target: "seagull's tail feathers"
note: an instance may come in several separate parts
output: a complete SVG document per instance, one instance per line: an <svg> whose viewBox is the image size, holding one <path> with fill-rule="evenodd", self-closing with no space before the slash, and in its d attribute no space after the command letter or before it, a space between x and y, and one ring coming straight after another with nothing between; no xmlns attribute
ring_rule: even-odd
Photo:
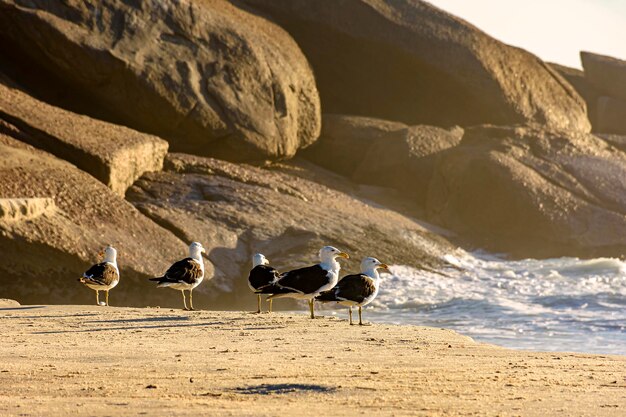
<svg viewBox="0 0 626 417"><path fill-rule="evenodd" d="M157 287L158 288L162 288L169 287L172 283L165 277L156 277L154 278L149 278L149 282L150 281L158 282Z"/></svg>
<svg viewBox="0 0 626 417"><path fill-rule="evenodd" d="M280 287L278 287L275 283L271 283L257 288L255 291L256 294L273 294L279 292L280 292Z"/></svg>
<svg viewBox="0 0 626 417"><path fill-rule="evenodd" d="M341 301L337 299L335 291L331 290L330 290L328 291L323 292L316 297L315 298L316 301L325 302L334 302Z"/></svg>

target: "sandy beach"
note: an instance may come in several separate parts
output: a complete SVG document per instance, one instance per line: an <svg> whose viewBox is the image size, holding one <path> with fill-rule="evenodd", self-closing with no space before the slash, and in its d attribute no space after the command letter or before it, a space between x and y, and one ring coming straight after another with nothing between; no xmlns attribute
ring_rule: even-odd
<svg viewBox="0 0 626 417"><path fill-rule="evenodd" d="M311 321L304 313L251 314L246 312L186 311L160 308L127 308L87 306L6 306L0 309L0 416L76 415L80 416L191 415L425 415L624 415L626 404L626 357L517 351L479 343L446 329L376 324L369 326L349 326L343 318L325 316Z"/></svg>

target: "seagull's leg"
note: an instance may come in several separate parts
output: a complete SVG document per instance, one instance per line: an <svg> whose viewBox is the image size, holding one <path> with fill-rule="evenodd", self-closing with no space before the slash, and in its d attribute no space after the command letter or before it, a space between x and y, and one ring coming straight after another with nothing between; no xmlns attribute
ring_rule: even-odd
<svg viewBox="0 0 626 417"><path fill-rule="evenodd" d="M194 310L193 304L192 293L193 289L190 289L189 292L190 306L190 310Z"/></svg>
<svg viewBox="0 0 626 417"><path fill-rule="evenodd" d="M97 305L99 305L99 291L97 290L95 290L96 294Z"/></svg>
<svg viewBox="0 0 626 417"><path fill-rule="evenodd" d="M359 311L358 309L359 315L359 325L363 325L362 320L362 306L359 306Z"/></svg>
<svg viewBox="0 0 626 417"><path fill-rule="evenodd" d="M182 295L183 299L184 306L184 310L188 310L186 302L186 298L185 295L184 290L181 290Z"/></svg>
<svg viewBox="0 0 626 417"><path fill-rule="evenodd" d="M106 306L109 306L109 300L108 302L109 296L109 290L106 290L105 293Z"/></svg>
<svg viewBox="0 0 626 417"><path fill-rule="evenodd" d="M313 319L315 318L314 309L314 299L312 299L309 301L310 311L310 318Z"/></svg>
<svg viewBox="0 0 626 417"><path fill-rule="evenodd" d="M267 312L272 313L272 307L273 299L270 299L269 302L269 311Z"/></svg>
<svg viewBox="0 0 626 417"><path fill-rule="evenodd" d="M352 314L352 306L349 306L349 324L352 325L353 325Z"/></svg>
<svg viewBox="0 0 626 417"><path fill-rule="evenodd" d="M257 314L261 313L261 295L259 294L257 294Z"/></svg>

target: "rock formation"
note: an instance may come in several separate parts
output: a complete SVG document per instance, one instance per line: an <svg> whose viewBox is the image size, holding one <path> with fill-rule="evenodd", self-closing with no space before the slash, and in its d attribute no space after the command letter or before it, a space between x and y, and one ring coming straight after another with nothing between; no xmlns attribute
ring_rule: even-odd
<svg viewBox="0 0 626 417"><path fill-rule="evenodd" d="M335 1L330 8L327 3L305 0L242 0L264 15L269 15L293 36L313 66L325 113L352 114L401 121L410 124L428 124L447 127L452 125L537 123L559 129L589 131L584 103L572 87L553 70L536 57L525 51L501 43L464 21L446 13L424 1L356 0Z"/></svg>
<svg viewBox="0 0 626 417"><path fill-rule="evenodd" d="M17 299L22 303L91 303L93 294L77 284L76 280L89 265L99 260L96 255L106 244L113 244L120 250L119 263L122 268L122 285L127 287L127 291L117 291L116 303L140 306L161 301L162 293L157 292L147 297L142 292L149 284L144 282L146 277L160 272L169 265L170 261L185 256L186 244L142 215L131 205L94 178L66 162L5 135L0 133L0 203L2 214L0 218L0 284L3 296Z"/></svg>
<svg viewBox="0 0 626 417"><path fill-rule="evenodd" d="M611 96L622 100L626 100L626 61L611 57L582 51L580 55L586 78L599 90L602 95Z"/></svg>
<svg viewBox="0 0 626 417"><path fill-rule="evenodd" d="M597 106L597 131L605 133L620 134L626 135L626 101L611 97L603 96L598 99Z"/></svg>
<svg viewBox="0 0 626 417"><path fill-rule="evenodd" d="M19 138L35 146L70 162L107 185L118 195L123 196L127 188L138 178L146 172L160 170L168 147L167 142L157 137L141 133L125 127L97 120L61 109L35 99L8 82L5 78L0 84L0 118L18 127L28 133Z"/></svg>
<svg viewBox="0 0 626 417"><path fill-rule="evenodd" d="M285 164L265 169L183 154L169 154L166 159L164 172L146 174L129 190L127 197L140 211L157 223L171 230L183 240L189 240L194 236L207 236L208 257L215 264L215 283L223 289L241 288L235 297L246 297L248 293L246 279L253 253L262 251L271 261L273 266L282 269L316 262L318 249L325 244L332 244L350 253L353 259L344 264L347 271L357 271L359 259L373 254L389 263L410 265L430 269L443 266L442 255L456 250L449 242L409 218L387 209L379 208L348 193L350 183L311 165ZM333 184L333 189L322 184Z"/></svg>
<svg viewBox="0 0 626 417"><path fill-rule="evenodd" d="M401 123L355 116L333 115L324 115L322 133L318 142L304 152L304 156L319 165L348 177L359 183L395 188L401 192L414 203L422 205L425 199L437 154L446 149L458 145L463 135L463 129L458 127L447 129L424 125L408 126Z"/></svg>
<svg viewBox="0 0 626 417"><path fill-rule="evenodd" d="M93 294L75 282L106 243L118 247L122 278L113 298L113 305L179 305L172 292L155 290L146 280L186 255L187 243L198 240L208 249L207 281L198 288L198 307L241 307L253 301L245 283L252 253L261 251L281 270L312 263L320 246L331 243L353 255L343 272L355 272L362 256L375 256L385 262L439 271L447 266L445 254L456 252L455 242L519 256L618 256L626 250L626 140L626 90L626 63L583 52L584 72L547 64L523 50L503 44L465 22L419 0L336 0L331 4L307 0L97 0L0 0L0 99L0 294L27 303L91 303ZM418 222L422 217L447 230Z"/></svg>
<svg viewBox="0 0 626 417"><path fill-rule="evenodd" d="M461 144L442 153L429 189L427 205L430 219L465 236L471 236L476 241L489 248L529 256L560 256L564 254L586 256L618 256L626 249L626 154L593 135L581 133L560 133L525 127L504 127L484 126L468 129Z"/></svg>
<svg viewBox="0 0 626 417"><path fill-rule="evenodd" d="M597 102L601 94L585 75L585 73L581 70L553 63L548 64L563 77L568 82L572 85L572 86L584 100L586 104L588 117L591 123L593 131L597 131L597 115L598 111L597 106Z"/></svg>
<svg viewBox="0 0 626 417"><path fill-rule="evenodd" d="M0 0L0 39L12 61L26 61L25 67L37 66L37 76L73 90L77 95L73 101L81 111L107 115L110 119L168 139L173 149L212 155L232 160L292 157L298 149L313 142L319 134L319 99L311 69L295 42L276 25L239 9L224 0L206 1L163 1L129 2L122 0L72 0L65 2Z"/></svg>

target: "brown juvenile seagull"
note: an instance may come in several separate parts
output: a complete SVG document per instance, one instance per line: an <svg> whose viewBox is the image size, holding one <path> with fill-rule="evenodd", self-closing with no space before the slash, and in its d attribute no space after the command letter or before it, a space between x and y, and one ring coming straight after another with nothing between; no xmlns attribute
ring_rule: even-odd
<svg viewBox="0 0 626 417"><path fill-rule="evenodd" d="M154 278L150 278L150 281L154 281L158 282L157 288L163 288L167 287L178 290L182 292L184 307L185 310L194 310L192 298L192 290L201 283L204 277L204 263L202 257L202 253L206 253L201 243L197 242L193 242L189 247L189 257L176 262L167 270L163 276ZM190 308L187 307L185 294L185 290L189 291Z"/></svg>
<svg viewBox="0 0 626 417"><path fill-rule="evenodd" d="M361 265L361 273L346 276L341 279L334 288L320 294L316 299L322 302L335 302L349 307L349 324L353 325L352 316L352 306L358 306L359 318L359 325L363 325L362 318L362 307L370 303L377 295L379 290L380 280L378 269L383 269L389 272L388 266L382 263L375 258L371 257L367 257L362 260Z"/></svg>
<svg viewBox="0 0 626 417"><path fill-rule="evenodd" d="M105 291L105 302L106 306L109 306L109 290L115 287L119 282L120 277L116 259L117 253L116 249L109 245L103 251L99 253L99 256L105 255L103 262L95 264L87 270L79 280L82 283L96 292L96 299L97 305L100 305L99 296L99 291Z"/></svg>
<svg viewBox="0 0 626 417"><path fill-rule="evenodd" d="M314 300L317 295L324 291L331 289L337 284L339 272L341 267L336 257L350 258L347 254L331 246L326 246L319 250L320 263L315 265L286 272L282 274L280 279L275 283L264 288L264 292L272 294L268 299L288 297L288 298L305 299L309 301L310 313L311 319L315 318L314 309Z"/></svg>
<svg viewBox="0 0 626 417"><path fill-rule="evenodd" d="M273 267L269 266L269 262L265 256L260 253L256 253L253 257L253 267L249 274L248 283L250 289L257 294L257 313L261 313L261 300L262 294L272 294L265 292L265 288L270 286L276 283L280 277L280 273ZM272 300L269 300L269 312L272 313Z"/></svg>

